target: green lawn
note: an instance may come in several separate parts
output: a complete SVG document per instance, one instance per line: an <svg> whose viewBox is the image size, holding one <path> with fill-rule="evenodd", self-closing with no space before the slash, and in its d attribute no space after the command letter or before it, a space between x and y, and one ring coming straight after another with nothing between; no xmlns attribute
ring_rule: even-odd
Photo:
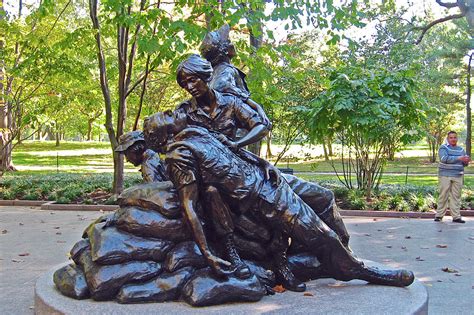
<svg viewBox="0 0 474 315"><path fill-rule="evenodd" d="M59 147L56 147L54 141L25 141L22 145L18 145L13 152L13 160L15 167L19 170L18 174L30 174L65 173L101 173L113 171L113 164L112 153L109 142L73 142L67 141L61 142ZM137 169L128 163L126 163L126 171L131 171Z"/></svg>
<svg viewBox="0 0 474 315"><path fill-rule="evenodd" d="M438 183L438 179L436 175L430 176L418 176L414 175L408 177L407 185L428 186L437 186ZM317 175L301 173L298 173L297 176L306 180L315 181L315 182L324 180L328 180L337 181L337 177L333 175ZM385 175L380 182L383 184L398 184L405 185L405 176L401 176ZM464 185L470 187L474 187L474 176L466 176L464 179ZM353 184L355 184L355 177L353 177Z"/></svg>
<svg viewBox="0 0 474 315"><path fill-rule="evenodd" d="M60 203L101 203L108 202L111 192L113 164L111 150L108 143L100 142L63 142L57 148L54 141L38 142L27 141L23 144L16 147L13 153L13 162L20 171L6 174L0 181L0 199L7 199L54 200ZM380 198L375 195L373 204L368 205L363 195L357 191L347 192L338 181L337 177L333 174L315 174L319 172L333 172L331 164L323 159L314 157L303 162L289 164L295 171L299 171L298 176L307 180L321 182L335 191L343 192L344 196L339 196L338 202L345 208L358 209L398 209L402 211L432 208L437 189L437 166L426 162L427 158L421 154L425 149L421 146L415 146L407 149L393 162L388 163L387 171L403 173L401 175L385 174L382 179L382 184L400 184L396 186L384 186L390 198L386 197L387 193L383 193ZM474 177L466 176L463 203L464 207L470 208L474 207L472 203L474 199ZM133 185L141 180L136 168L126 162L125 186ZM405 176L406 166L410 166L407 184L405 186ZM287 163L283 162L278 167L285 167ZM416 175L421 173L426 173L431 175Z"/></svg>
<svg viewBox="0 0 474 315"><path fill-rule="evenodd" d="M109 173L113 171L112 155L109 143L105 142L62 142L57 148L54 141L25 141L22 145L18 145L14 150L13 155L14 164L19 170L16 174L32 175L54 173ZM409 147L398 154L395 161L390 161L385 169L386 173L394 172L405 174L408 165L408 184L421 185L437 185L437 168L436 164L429 163L426 155L428 147L421 145L415 145ZM289 167L293 168L296 172L333 172L332 163L321 158L312 158L309 160L296 163L289 163ZM337 180L337 176L330 174L309 174L299 173L298 176L313 180ZM385 174L382 180L383 184L405 184L405 175L399 176ZM312 150L316 153L319 149L295 146L294 152L307 152L304 150ZM474 186L474 177L465 176L465 184ZM137 168L126 162L126 172L135 172ZM277 165L284 168L288 163L284 160ZM341 170L341 166L336 159L335 163L336 169ZM473 169L467 168L466 173L474 173ZM429 176L419 176L420 173L433 174Z"/></svg>

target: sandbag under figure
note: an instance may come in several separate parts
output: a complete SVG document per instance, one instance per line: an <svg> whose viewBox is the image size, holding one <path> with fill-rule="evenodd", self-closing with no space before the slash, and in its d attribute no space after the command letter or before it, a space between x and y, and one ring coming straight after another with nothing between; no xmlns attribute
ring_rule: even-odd
<svg viewBox="0 0 474 315"><path fill-rule="evenodd" d="M225 274L224 270L229 264L213 254L208 245L205 234L197 213L200 201L200 186L214 185L232 208L238 208L241 213L250 212L264 224L303 244L307 250L317 255L321 255L323 267L331 277L344 281L359 279L378 284L396 286L409 286L414 280L413 273L404 269L396 270L383 270L366 266L351 253L341 242L337 234L328 227L301 198L296 195L288 185L286 181L282 181L277 185L266 179L261 169L253 164L245 161L210 134L209 130L196 126L188 126L186 115L179 111L156 114L146 120L144 130L147 144L155 150L165 150L168 175L176 188L188 222L196 242L211 268L218 274Z"/></svg>
<svg viewBox="0 0 474 315"><path fill-rule="evenodd" d="M168 181L168 180L163 163L158 154L152 150L146 148L143 132L141 131L133 131L123 134L119 139L119 144L114 151L124 154L127 161L131 163L135 166L141 166L140 169L144 183Z"/></svg>
<svg viewBox="0 0 474 315"><path fill-rule="evenodd" d="M262 106L257 103L250 98L250 92L245 81L245 74L233 65L230 60L236 55L235 49L229 38L229 33L230 29L228 25L224 25L219 30L208 33L205 37L200 48L201 55L211 63L213 70L209 83L210 88L222 93L229 93L239 98L255 110L258 114L262 122L267 128L268 133L272 126L263 110ZM348 246L349 240L349 234L338 211L333 192L315 183L309 182L289 174L283 174L283 176L296 194L301 198L317 213L320 218L338 234L344 245ZM218 130L226 135L230 140L231 145L242 147L241 143L234 143L236 140L237 131L223 130ZM253 138L254 142L260 141L267 133L260 133L260 138L256 137ZM205 128L212 129L212 125L205 126Z"/></svg>

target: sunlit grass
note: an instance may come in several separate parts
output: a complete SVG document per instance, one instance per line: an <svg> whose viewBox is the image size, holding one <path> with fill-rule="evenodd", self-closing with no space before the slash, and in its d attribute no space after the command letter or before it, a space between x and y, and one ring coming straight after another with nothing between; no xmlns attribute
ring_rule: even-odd
<svg viewBox="0 0 474 315"><path fill-rule="evenodd" d="M59 147L55 147L55 141L25 141L22 145L18 145L13 152L13 161L19 171L17 174L77 173L105 173L113 172L113 166L112 151L108 142L75 142L69 141L61 142ZM389 161L384 169L383 181L389 183L405 183L405 176L408 166L408 183L420 185L432 185L437 183L437 163L430 163L428 157L428 147L422 144L408 147L396 155L395 161ZM284 167L288 166L296 172L334 172L331 162L324 160L322 146L318 145L292 145L287 156L298 156L301 161L288 163L284 157L277 166ZM337 179L335 175L310 175L298 174L303 177L307 176L319 178ZM125 162L125 172L135 172L137 168ZM340 160L334 158L333 162L338 172L342 171ZM271 147L274 154L280 150L282 146L276 145ZM466 174L474 173L474 169L466 168ZM335 153L341 148L337 145L333 145ZM394 176L388 173L396 173L403 174L403 176ZM429 176L419 176L415 174L429 174ZM466 177L466 181L470 182L470 178Z"/></svg>

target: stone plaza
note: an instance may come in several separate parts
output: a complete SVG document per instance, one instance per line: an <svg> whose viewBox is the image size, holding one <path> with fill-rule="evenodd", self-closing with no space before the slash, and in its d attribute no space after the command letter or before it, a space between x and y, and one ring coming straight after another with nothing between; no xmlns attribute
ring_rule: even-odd
<svg viewBox="0 0 474 315"><path fill-rule="evenodd" d="M413 270L417 278L426 288L429 294L429 314L471 314L474 303L474 272L472 265L474 258L474 219L467 217L465 225L453 224L447 216L442 224L426 219L397 219L365 217L344 217L351 236L351 248L363 258L377 262L393 268L407 268ZM86 211L45 211L30 207L0 207L0 260L0 313L5 314L34 314L34 289L36 278L69 258L65 256L68 250L81 235L84 228L103 213ZM247 309L250 305L252 313L278 313L278 308L270 309L261 308L258 303L246 304ZM310 286L304 299L318 299L318 291ZM314 307L307 309L307 313L318 313ZM277 295L298 294L285 292ZM155 311L159 314L159 303ZM341 281L339 286L346 286ZM312 305L319 305L316 300ZM392 314L399 314L395 309Z"/></svg>

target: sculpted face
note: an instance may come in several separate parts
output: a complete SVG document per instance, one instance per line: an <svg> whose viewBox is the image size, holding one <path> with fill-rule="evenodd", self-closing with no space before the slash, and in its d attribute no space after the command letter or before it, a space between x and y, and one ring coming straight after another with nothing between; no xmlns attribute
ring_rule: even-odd
<svg viewBox="0 0 474 315"><path fill-rule="evenodd" d="M198 76L196 75L190 74L185 71L181 71L179 74L180 81L180 85L195 98L198 98L206 94L209 90L208 84Z"/></svg>
<svg viewBox="0 0 474 315"><path fill-rule="evenodd" d="M157 113L150 117L145 120L144 130L145 140L148 147L157 152L161 152L161 150L166 144L171 135L177 134L187 126L187 118L185 113L178 111L166 111Z"/></svg>
<svg viewBox="0 0 474 315"><path fill-rule="evenodd" d="M135 166L138 166L142 164L143 160L143 155L144 149L143 145L137 144L135 144L131 146L125 151L125 156L127 161L131 163Z"/></svg>

